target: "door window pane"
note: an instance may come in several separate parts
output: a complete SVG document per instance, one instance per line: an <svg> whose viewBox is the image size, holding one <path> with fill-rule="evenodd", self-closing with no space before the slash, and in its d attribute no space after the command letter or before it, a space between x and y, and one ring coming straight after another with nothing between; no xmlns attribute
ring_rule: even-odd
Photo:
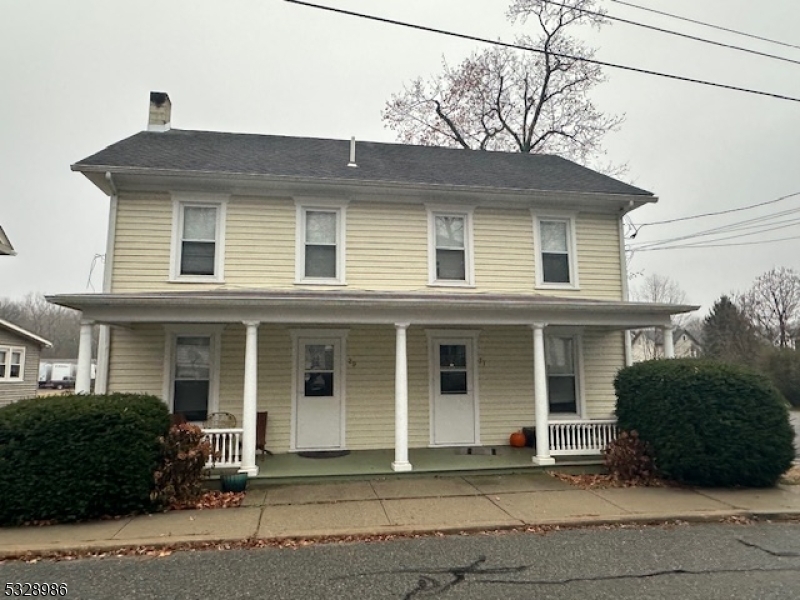
<svg viewBox="0 0 800 600"><path fill-rule="evenodd" d="M466 371L449 371L440 373L440 386L441 394L467 394L467 375Z"/></svg>
<svg viewBox="0 0 800 600"><path fill-rule="evenodd" d="M440 361L440 367L466 367L466 346L462 344L450 345L441 344L439 347Z"/></svg>
<svg viewBox="0 0 800 600"><path fill-rule="evenodd" d="M304 390L305 396L334 396L334 381L335 347L331 344L305 344L304 369Z"/></svg>

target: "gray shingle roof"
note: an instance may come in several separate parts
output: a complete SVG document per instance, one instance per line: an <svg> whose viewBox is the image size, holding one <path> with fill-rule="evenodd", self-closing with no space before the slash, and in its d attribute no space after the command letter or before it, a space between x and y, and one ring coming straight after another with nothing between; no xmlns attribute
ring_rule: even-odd
<svg viewBox="0 0 800 600"><path fill-rule="evenodd" d="M222 174L239 174L346 181L456 186L504 189L578 192L652 196L649 192L614 179L557 156L468 150L369 142L356 142L356 168L349 167L350 140L339 140L181 130L172 130L165 132L140 132L76 163L72 169L79 171L134 169L199 172Z"/></svg>

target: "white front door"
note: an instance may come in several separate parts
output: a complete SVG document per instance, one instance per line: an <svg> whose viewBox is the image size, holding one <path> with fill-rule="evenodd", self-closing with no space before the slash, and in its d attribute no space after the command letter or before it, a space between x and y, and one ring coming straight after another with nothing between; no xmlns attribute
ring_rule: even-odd
<svg viewBox="0 0 800 600"><path fill-rule="evenodd" d="M477 424L477 399L473 361L474 339L453 338L451 339L434 339L432 350L432 371L433 375L432 390L432 445L470 445L478 443Z"/></svg>
<svg viewBox="0 0 800 600"><path fill-rule="evenodd" d="M296 450L338 449L343 447L343 383L341 361L342 343L340 338L298 338L298 345L296 395L295 446Z"/></svg>

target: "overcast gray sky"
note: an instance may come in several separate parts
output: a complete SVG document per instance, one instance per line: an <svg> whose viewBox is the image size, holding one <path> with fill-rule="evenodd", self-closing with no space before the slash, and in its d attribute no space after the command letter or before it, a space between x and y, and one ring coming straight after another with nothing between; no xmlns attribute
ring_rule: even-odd
<svg viewBox="0 0 800 600"><path fill-rule="evenodd" d="M102 263L89 276L94 259L105 252L108 199L82 176L71 172L68 165L146 127L148 91L167 91L173 102L172 125L177 128L386 141L395 141L379 116L386 100L412 77L439 72L443 56L454 64L478 46L474 43L314 10L277 0L194 0L115 2L104 0L0 0L0 222L19 254L0 261L0 297L19 297L30 291L59 293L101 290ZM608 69L608 80L594 96L601 108L628 116L621 130L606 139L610 160L629 165L627 180L656 194L660 202L630 214L637 224L751 205L800 191L800 104ZM598 48L597 59L800 97L800 66L675 38L617 23L584 37ZM756 276L777 265L800 269L800 224L719 243L736 243L795 237L786 241L733 247L636 252L631 272L665 274L678 281L691 301L708 307L720 294L748 287ZM319 0L327 5L508 41L522 28L511 26L503 16L508 2L469 0ZM704 0L632 0L646 6L800 45L800 1ZM603 0L610 14L799 60L800 50L752 40L661 17ZM799 196L758 209L719 217L641 228L636 243L681 236L712 227L792 209L800 217Z"/></svg>

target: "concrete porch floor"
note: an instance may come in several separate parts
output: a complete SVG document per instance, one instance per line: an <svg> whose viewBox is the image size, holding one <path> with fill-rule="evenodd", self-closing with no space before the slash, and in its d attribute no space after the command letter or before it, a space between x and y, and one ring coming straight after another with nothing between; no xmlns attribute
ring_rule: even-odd
<svg viewBox="0 0 800 600"><path fill-rule="evenodd" d="M444 448L409 448L409 459L414 469L409 473L397 473L390 468L394 457L394 449L362 450L351 451L347 456L328 458L306 458L293 453L257 456L259 471L258 480L265 483L270 480L286 483L296 480L320 480L353 479L392 475L402 476L437 473L466 474L472 472L530 472L542 469L531 462L535 451L531 448L515 448L507 446L473 448L474 455L466 453L467 448L448 447ZM556 465L560 467L574 465L597 468L602 462L600 456L572 457L556 457Z"/></svg>

